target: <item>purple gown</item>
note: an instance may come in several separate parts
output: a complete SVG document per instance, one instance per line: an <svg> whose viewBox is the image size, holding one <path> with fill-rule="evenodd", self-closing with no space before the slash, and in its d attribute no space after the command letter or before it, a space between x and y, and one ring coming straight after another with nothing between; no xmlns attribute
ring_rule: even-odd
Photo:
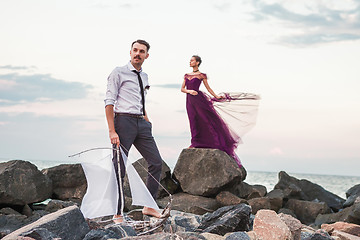
<svg viewBox="0 0 360 240"><path fill-rule="evenodd" d="M193 75L186 74L184 75L186 89L190 90L194 90L198 92L198 95L186 94L186 107L190 124L191 134L191 147L200 148L209 148L222 150L235 159L240 168L241 167L241 163L238 157L235 153L235 150L240 140L242 139L229 129L229 128L219 115L214 108L212 99L206 94L199 90L202 80L207 78L206 74L202 73Z"/></svg>

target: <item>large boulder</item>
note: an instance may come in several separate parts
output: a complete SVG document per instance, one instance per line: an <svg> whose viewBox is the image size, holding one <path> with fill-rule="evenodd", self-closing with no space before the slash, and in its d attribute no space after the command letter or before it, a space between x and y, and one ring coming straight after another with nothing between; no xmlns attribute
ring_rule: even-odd
<svg viewBox="0 0 360 240"><path fill-rule="evenodd" d="M42 210L38 211L33 211L32 216L28 217L24 215L22 215L15 211L10 209L11 208L8 208L4 209L0 209L3 210L0 214L0 239L4 236L14 231L39 219L45 215L49 213L47 212Z"/></svg>
<svg viewBox="0 0 360 240"><path fill-rule="evenodd" d="M213 233L220 235L225 235L226 233L240 231L249 231L250 227L250 222L251 206L244 204L238 204L240 205L227 206L220 208L212 213L208 213L204 215L200 224L197 230L199 231Z"/></svg>
<svg viewBox="0 0 360 240"><path fill-rule="evenodd" d="M270 209L276 211L274 212L278 212L281 209L283 205L283 201L284 195L283 191L279 189L275 189L271 191L265 196L270 199Z"/></svg>
<svg viewBox="0 0 360 240"><path fill-rule="evenodd" d="M52 180L53 184L53 197L57 199L63 200L76 199L82 199L86 191L87 187L87 182L81 164L63 164L42 170L42 172Z"/></svg>
<svg viewBox="0 0 360 240"><path fill-rule="evenodd" d="M178 193L173 195L172 194L173 199L172 204L172 209L175 210L182 211L187 213L191 213L200 215L208 212L212 212L216 210L219 206L218 202L214 199L212 198L208 198L200 196L193 195L185 193ZM161 199L158 199L157 202L160 207L164 208L167 204L169 202L169 198L165 198Z"/></svg>
<svg viewBox="0 0 360 240"><path fill-rule="evenodd" d="M282 171L279 174L279 182L275 185L274 189L281 189L285 192L283 193L290 192L293 194L288 195L287 198L293 198L301 200L310 201L316 201L325 202L329 207L335 211L339 211L343 206L345 200L338 196L326 190L321 186L304 179L299 180L294 177L289 176L286 172ZM300 192L297 190L301 190ZM293 191L297 191L296 193Z"/></svg>
<svg viewBox="0 0 360 240"><path fill-rule="evenodd" d="M319 226L322 224L326 223L345 222L357 224L359 225L360 223L360 203L356 203L358 204L355 204L350 207L344 208L343 210L336 213L324 214L319 214L316 219L315 221L315 225Z"/></svg>
<svg viewBox="0 0 360 240"><path fill-rule="evenodd" d="M246 172L244 168L239 168L233 158L232 158L224 152L216 149L210 149L192 148L190 149L184 149L181 153L174 169L173 176L179 183L183 191L193 195L206 196L214 196L226 187L240 183L246 176Z"/></svg>
<svg viewBox="0 0 360 240"><path fill-rule="evenodd" d="M348 190L347 189L346 196L347 198L345 204L344 202L344 207L348 207L356 203L360 203L360 184L358 184L352 187Z"/></svg>
<svg viewBox="0 0 360 240"><path fill-rule="evenodd" d="M258 238L264 240L272 240L276 239L283 240L292 240L292 234L288 226L281 219L276 213L275 211L271 210L259 210L255 216L253 227L253 230Z"/></svg>
<svg viewBox="0 0 360 240"><path fill-rule="evenodd" d="M173 193L177 190L178 186L178 184L172 179L171 175L171 171L168 165L163 160L162 165L162 170L160 179L160 183L166 190L172 194ZM142 158L133 163L134 167L145 184L148 174L148 165L145 159L143 158ZM131 193L128 179L126 174L124 181L124 193L129 197L131 197ZM160 186L158 192L158 198L162 198L168 196L168 195L164 189Z"/></svg>
<svg viewBox="0 0 360 240"><path fill-rule="evenodd" d="M29 162L20 160L13 160L5 163L0 163L0 204L17 205L23 205L31 203L40 202L45 200L51 197L52 191L52 182L49 177L48 177L40 172L35 165Z"/></svg>
<svg viewBox="0 0 360 240"><path fill-rule="evenodd" d="M90 230L79 208L75 206L71 206L52 213L44 216L38 220L15 231L4 237L3 240L9 240L16 239L19 237L24 237L28 234L35 231L37 229L46 229L46 234L57 238L79 240L84 238L85 236ZM41 231L44 232L44 230Z"/></svg>
<svg viewBox="0 0 360 240"><path fill-rule="evenodd" d="M328 207L326 203L322 202L313 202L294 199L290 199L286 204L286 208L292 210L300 221L305 224L310 224L315 222L315 220L319 214L326 214L331 212L330 208Z"/></svg>
<svg viewBox="0 0 360 240"><path fill-rule="evenodd" d="M239 197L243 199L248 199L264 197L266 195L267 191L266 187L261 185L251 185L245 182L241 182L235 185L229 185L231 186L227 187L227 190Z"/></svg>

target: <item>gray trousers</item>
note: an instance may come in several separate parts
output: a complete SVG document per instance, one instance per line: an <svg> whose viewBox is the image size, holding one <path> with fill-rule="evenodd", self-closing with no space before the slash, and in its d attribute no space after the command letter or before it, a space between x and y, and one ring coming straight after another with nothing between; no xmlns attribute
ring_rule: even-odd
<svg viewBox="0 0 360 240"><path fill-rule="evenodd" d="M142 118L137 118L129 116L116 115L114 119L115 130L119 137L121 143L125 154L128 155L128 152L133 144L148 163L148 173L146 184L149 191L155 200L156 199L159 185L154 179L154 178L158 181L160 181L161 172L162 164L162 160L151 131L152 128L151 123ZM120 155L120 163L121 177L123 181L125 174L125 166ZM113 163L117 174L118 173L118 169L117 156L116 151L114 151ZM117 215L121 213L121 207L124 200L119 195L118 206L118 211ZM116 173L119 188L119 194L120 192L120 186L119 177Z"/></svg>

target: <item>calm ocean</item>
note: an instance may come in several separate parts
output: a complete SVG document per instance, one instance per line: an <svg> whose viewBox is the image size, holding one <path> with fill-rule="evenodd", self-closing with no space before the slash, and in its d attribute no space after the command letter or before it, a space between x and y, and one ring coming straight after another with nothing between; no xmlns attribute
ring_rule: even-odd
<svg viewBox="0 0 360 240"><path fill-rule="evenodd" d="M311 174L289 173L289 175L297 178L298 179L305 179L321 186L327 190L345 199L347 198L345 194L348 189L357 184L360 184L360 176L347 176L329 175ZM272 190L278 181L278 172L266 172L248 171L246 176L245 182L252 185L257 184L262 185L266 187L268 192ZM46 161L29 161L36 165L40 170L44 168L48 168L54 166L66 163L75 163L70 160L66 162Z"/></svg>
<svg viewBox="0 0 360 240"><path fill-rule="evenodd" d="M288 173L286 173L298 179L305 179L321 186L327 190L345 199L346 199L346 194L345 194L347 190L355 185L360 184L360 176L357 177L353 176L324 175L312 174ZM272 190L278 181L278 173L274 172L258 172L248 171L247 177L245 181L246 182L252 185L257 184L263 185L267 188L268 192Z"/></svg>

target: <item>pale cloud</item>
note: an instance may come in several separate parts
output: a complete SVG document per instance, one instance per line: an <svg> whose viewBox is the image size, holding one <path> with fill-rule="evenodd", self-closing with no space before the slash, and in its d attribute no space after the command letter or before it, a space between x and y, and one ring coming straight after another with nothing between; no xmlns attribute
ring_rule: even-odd
<svg viewBox="0 0 360 240"><path fill-rule="evenodd" d="M271 154L269 155L276 155L281 156L279 155L284 155L284 154L283 150L279 147L274 147L276 148L272 148L269 153Z"/></svg>
<svg viewBox="0 0 360 240"><path fill-rule="evenodd" d="M36 74L26 75L15 73L9 73L7 74L0 74L1 87L0 88L0 99L3 100L1 104L16 104L22 102L30 102L42 100L56 100L77 99L84 98L92 87L91 85L78 82L70 82L54 78L49 74Z"/></svg>
<svg viewBox="0 0 360 240"><path fill-rule="evenodd" d="M290 35L280 37L277 42L288 44L295 46L300 46L342 41L356 40L360 39L359 29L360 31L360 3L353 1L348 1L353 4L348 5L335 4L331 2L315 1L308 1L295 3L291 1L287 1L272 3L259 0L253 1L255 11L251 13L254 17L254 21L279 21L284 26L289 29L293 29L298 32Z"/></svg>
<svg viewBox="0 0 360 240"><path fill-rule="evenodd" d="M0 91L9 90L13 88L18 85L16 82L8 80L2 79L0 77Z"/></svg>
<svg viewBox="0 0 360 240"><path fill-rule="evenodd" d="M34 66L20 66L6 65L2 65L1 67L0 65L0 69L13 70L27 70L36 69L36 67Z"/></svg>

